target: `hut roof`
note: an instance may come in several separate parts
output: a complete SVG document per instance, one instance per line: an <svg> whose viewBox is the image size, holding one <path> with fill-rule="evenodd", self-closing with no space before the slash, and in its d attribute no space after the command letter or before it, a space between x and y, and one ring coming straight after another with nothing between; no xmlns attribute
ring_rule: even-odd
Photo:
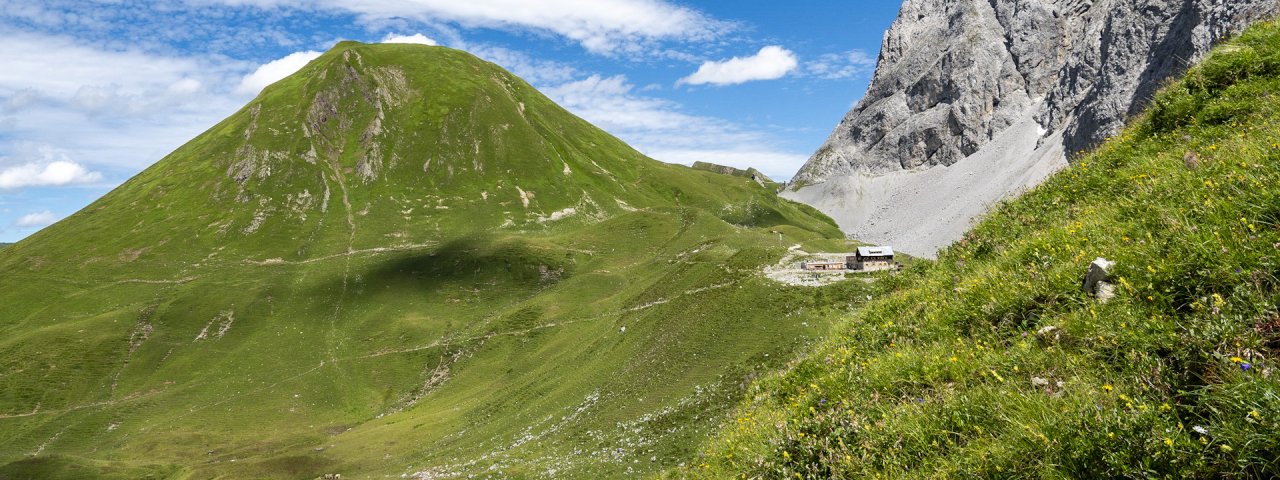
<svg viewBox="0 0 1280 480"><path fill-rule="evenodd" d="M892 247L884 246L878 247L859 247L857 251L858 256L863 257L878 257L885 256L892 257L894 254Z"/></svg>

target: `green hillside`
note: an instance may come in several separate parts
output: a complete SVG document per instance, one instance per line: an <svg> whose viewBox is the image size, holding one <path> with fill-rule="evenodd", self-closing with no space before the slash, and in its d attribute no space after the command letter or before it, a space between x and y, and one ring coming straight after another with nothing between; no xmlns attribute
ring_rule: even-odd
<svg viewBox="0 0 1280 480"><path fill-rule="evenodd" d="M779 184L754 168L749 168L745 170L727 166L700 161L695 161L691 167L696 170L713 172L728 175L754 179L773 188L777 188Z"/></svg>
<svg viewBox="0 0 1280 480"><path fill-rule="evenodd" d="M332 473L355 477L615 478L657 472L687 461L756 374L776 369L800 347L824 334L830 318L867 294L861 281L810 289L777 285L758 274L794 243L816 251L843 248L843 237L828 219L750 180L656 162L561 109L511 73L458 51L427 46L342 44L260 95L252 103L82 211L0 252L0 478L313 478Z"/></svg>
<svg viewBox="0 0 1280 480"><path fill-rule="evenodd" d="M1150 110L1122 134L1021 198L1003 205L932 264L916 264L894 287L894 292L840 321L835 333L781 373L759 381L706 447L702 459L672 476L723 478L1273 478L1280 476L1280 377L1275 359L1280 352L1280 73L1280 24L1267 22L1219 48L1205 62L1161 93ZM1088 264L1099 256L1115 261L1116 298L1104 303L1081 291Z"/></svg>

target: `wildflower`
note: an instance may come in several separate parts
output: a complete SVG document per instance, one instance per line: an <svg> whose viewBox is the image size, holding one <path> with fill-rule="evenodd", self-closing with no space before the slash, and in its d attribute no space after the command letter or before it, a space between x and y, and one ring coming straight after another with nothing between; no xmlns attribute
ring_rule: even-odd
<svg viewBox="0 0 1280 480"><path fill-rule="evenodd" d="M1219 449L1224 453L1228 453L1233 451L1233 449L1230 445L1222 444L1224 445L1220 445Z"/></svg>
<svg viewBox="0 0 1280 480"><path fill-rule="evenodd" d="M1201 426L1194 426L1192 430L1196 433L1202 435L1208 435L1208 431L1205 427Z"/></svg>
<svg viewBox="0 0 1280 480"><path fill-rule="evenodd" d="M1249 418L1256 420L1260 420L1261 416L1260 414L1257 410L1253 410L1248 414Z"/></svg>
<svg viewBox="0 0 1280 480"><path fill-rule="evenodd" d="M1233 357L1229 360L1234 363L1239 364L1243 363L1245 361L1240 357Z"/></svg>
<svg viewBox="0 0 1280 480"><path fill-rule="evenodd" d="M1104 384L1102 388L1103 388L1104 391L1108 392L1108 393L1113 391L1114 387L1110 384Z"/></svg>
<svg viewBox="0 0 1280 480"><path fill-rule="evenodd" d="M1240 367L1243 372L1248 372L1252 367L1253 366L1249 363L1242 363L1241 362Z"/></svg>
<svg viewBox="0 0 1280 480"><path fill-rule="evenodd" d="M1171 448L1174 446L1174 442L1171 438L1165 437L1164 440L1165 445L1166 445Z"/></svg>

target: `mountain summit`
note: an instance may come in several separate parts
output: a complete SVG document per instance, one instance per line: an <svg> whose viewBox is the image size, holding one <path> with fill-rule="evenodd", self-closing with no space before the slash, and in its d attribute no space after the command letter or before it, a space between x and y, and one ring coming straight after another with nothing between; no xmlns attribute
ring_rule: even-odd
<svg viewBox="0 0 1280 480"><path fill-rule="evenodd" d="M907 0L884 40L876 72L868 92L797 175L787 196L813 205L836 219L847 233L862 240L891 243L910 253L929 255L958 238L993 203L1034 185L1065 165L1068 157L1089 149L1119 131L1128 117L1142 110L1161 83L1206 54L1217 41L1279 11L1276 0Z"/></svg>
<svg viewBox="0 0 1280 480"><path fill-rule="evenodd" d="M201 249L238 250L252 257L304 260L396 244L413 245L451 235L497 228L539 228L550 223L594 221L641 208L684 204L705 206L719 199L678 190L686 168L656 162L558 106L526 83L497 66L457 50L416 45L367 45L345 41L290 77L267 88L246 107L75 216L36 235L30 243L51 246L46 238L73 234L83 241L58 257L81 260L129 249L139 250L139 261ZM145 232L151 244L138 244L137 233Z"/></svg>
<svg viewBox="0 0 1280 480"><path fill-rule="evenodd" d="M739 400L745 379L782 361L829 322L823 303L761 278L760 268L782 256L784 243L842 242L836 226L812 209L781 200L762 181L656 162L566 111L505 70L457 50L417 45L365 45L347 41L261 93L250 104L83 210L0 253L0 478L314 478L345 473L430 478L484 474L501 477L613 477L657 471L690 460L695 446L720 415ZM861 298L856 286L839 296Z"/></svg>

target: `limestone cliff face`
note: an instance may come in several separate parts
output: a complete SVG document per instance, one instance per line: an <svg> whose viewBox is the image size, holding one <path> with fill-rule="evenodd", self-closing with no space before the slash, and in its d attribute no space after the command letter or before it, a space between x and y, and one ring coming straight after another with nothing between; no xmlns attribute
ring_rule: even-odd
<svg viewBox="0 0 1280 480"><path fill-rule="evenodd" d="M840 222L850 235L868 240L914 244L904 250L927 255L958 237L986 204L1039 182L1073 154L1088 149L1118 131L1129 116L1139 111L1165 79L1180 72L1207 52L1215 42L1279 11L1278 0L906 0L893 27L886 33L875 76L864 99L842 120L830 137L795 177L790 197L814 204ZM916 218L940 223L952 233L917 243L918 234L901 230L886 217L914 207L891 202L913 200L899 189L956 190L957 196L914 200L960 202L980 207L952 213L963 218ZM980 174L1002 178L1009 163L1019 172L988 190L966 195L955 183L967 180L934 171L929 185L916 185L902 172L954 167L975 158L985 161ZM1033 166L1014 156L1034 156L1039 163ZM891 185L871 185L884 176L892 177ZM876 190L887 190L895 198L874 195ZM975 175L971 165L964 177Z"/></svg>

